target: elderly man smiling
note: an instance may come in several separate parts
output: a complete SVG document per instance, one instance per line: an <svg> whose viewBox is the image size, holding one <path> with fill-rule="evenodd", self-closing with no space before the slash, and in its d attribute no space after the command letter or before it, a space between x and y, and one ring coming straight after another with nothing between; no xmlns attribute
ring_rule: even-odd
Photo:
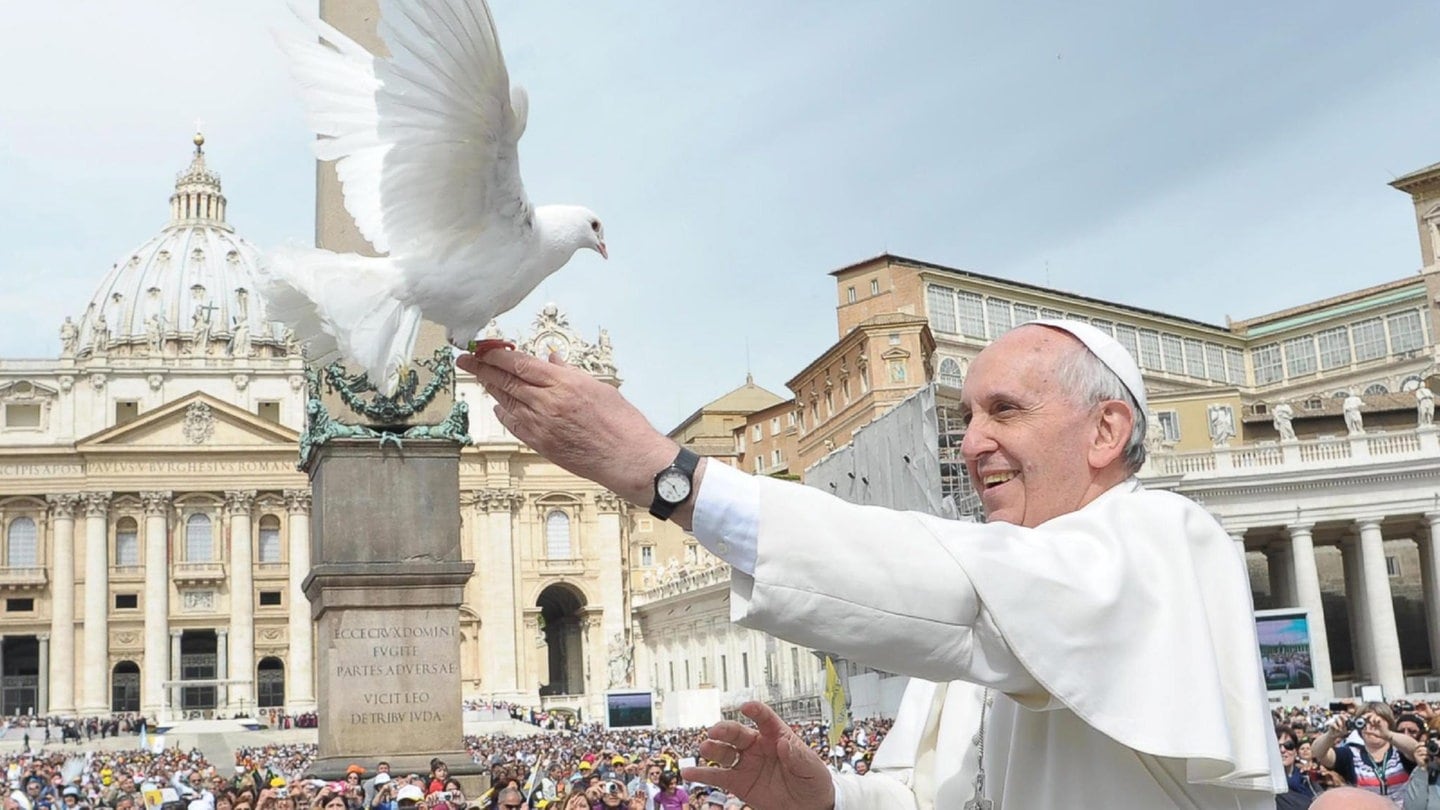
<svg viewBox="0 0 1440 810"><path fill-rule="evenodd" d="M731 612L739 623L876 668L937 681L963 680L985 688L974 735L977 770L964 793L926 783L947 773L943 764L917 763L914 779L882 793L863 791L836 777L761 703L743 707L754 728L727 721L712 728L700 754L723 767L690 769L685 776L733 791L761 810L768 808L956 807L944 797L964 794L966 808L1271 808L1285 786L1265 697L1246 575L1227 534L1202 508L1175 494L1145 490L1133 476L1144 460L1146 395L1136 362L1114 339L1085 324L1044 320L1013 329L976 356L961 393L969 421L961 449L989 518L983 526L846 503L817 490L705 463L654 430L613 388L565 365L502 350L458 359L494 395L501 424L553 462L691 529L705 546L732 565Z"/></svg>

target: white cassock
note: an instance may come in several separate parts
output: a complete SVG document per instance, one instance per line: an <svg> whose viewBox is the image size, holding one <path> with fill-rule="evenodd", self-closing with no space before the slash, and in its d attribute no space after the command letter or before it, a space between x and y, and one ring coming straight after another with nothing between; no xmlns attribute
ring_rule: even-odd
<svg viewBox="0 0 1440 810"><path fill-rule="evenodd" d="M1134 478L1112 488L1083 508L1030 529L1004 523L970 524L920 514L849 504L818 490L710 464L696 499L694 533L701 542L734 567L730 592L733 621L874 668L940 682L961 679L998 692L985 720L986 797L998 808L1041 810L1067 808L1225 808L1267 810L1286 787L1264 688L1247 577L1232 541L1210 515L1180 495L1144 489ZM844 801L846 810L895 805ZM962 739L978 732L978 725L954 732Z"/></svg>

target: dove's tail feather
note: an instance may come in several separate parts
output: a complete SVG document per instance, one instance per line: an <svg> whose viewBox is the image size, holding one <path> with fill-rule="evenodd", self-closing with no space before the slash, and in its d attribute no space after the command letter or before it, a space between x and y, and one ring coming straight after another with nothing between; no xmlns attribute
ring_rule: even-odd
<svg viewBox="0 0 1440 810"><path fill-rule="evenodd" d="M309 362L322 367L342 357L363 367L374 384L387 396L397 388L400 368L411 360L421 321L419 308L402 303L393 293L399 275L391 260L310 248L287 248L271 252L262 273L262 292L266 299L268 316L289 325L306 348Z"/></svg>

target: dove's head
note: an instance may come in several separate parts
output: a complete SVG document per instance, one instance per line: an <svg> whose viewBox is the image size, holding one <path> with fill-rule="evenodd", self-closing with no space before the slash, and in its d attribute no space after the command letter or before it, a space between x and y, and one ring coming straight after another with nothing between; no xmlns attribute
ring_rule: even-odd
<svg viewBox="0 0 1440 810"><path fill-rule="evenodd" d="M592 249L608 260L608 252L605 241L603 224L594 212L582 206L566 205L546 205L536 207L536 221L549 248L560 253L560 265L568 260L575 250Z"/></svg>
<svg viewBox="0 0 1440 810"><path fill-rule="evenodd" d="M587 224L590 234L590 242L584 246L596 251L604 258L608 260L608 252L605 241L604 228L597 215L587 209L580 209L587 219Z"/></svg>

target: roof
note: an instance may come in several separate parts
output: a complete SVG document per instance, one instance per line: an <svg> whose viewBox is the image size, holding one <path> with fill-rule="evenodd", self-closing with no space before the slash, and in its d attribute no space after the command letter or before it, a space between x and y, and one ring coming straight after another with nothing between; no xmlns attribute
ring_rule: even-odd
<svg viewBox="0 0 1440 810"><path fill-rule="evenodd" d="M958 277L988 282L1048 295L1060 295L1070 299L1169 321L1222 332L1229 332L1224 326L1098 298L1049 287L968 271L889 253L883 253L878 255L840 268L828 274L838 277L842 274L880 260L903 263L923 269Z"/></svg>
<svg viewBox="0 0 1440 810"><path fill-rule="evenodd" d="M730 413L749 414L787 400L786 399L754 383L753 375L747 373L745 383L702 406L679 423L669 434L673 436L706 413Z"/></svg>
<svg viewBox="0 0 1440 810"><path fill-rule="evenodd" d="M1432 181L1440 182L1440 161L1425 167L1411 172L1397 178L1390 183L1392 187L1405 191Z"/></svg>

